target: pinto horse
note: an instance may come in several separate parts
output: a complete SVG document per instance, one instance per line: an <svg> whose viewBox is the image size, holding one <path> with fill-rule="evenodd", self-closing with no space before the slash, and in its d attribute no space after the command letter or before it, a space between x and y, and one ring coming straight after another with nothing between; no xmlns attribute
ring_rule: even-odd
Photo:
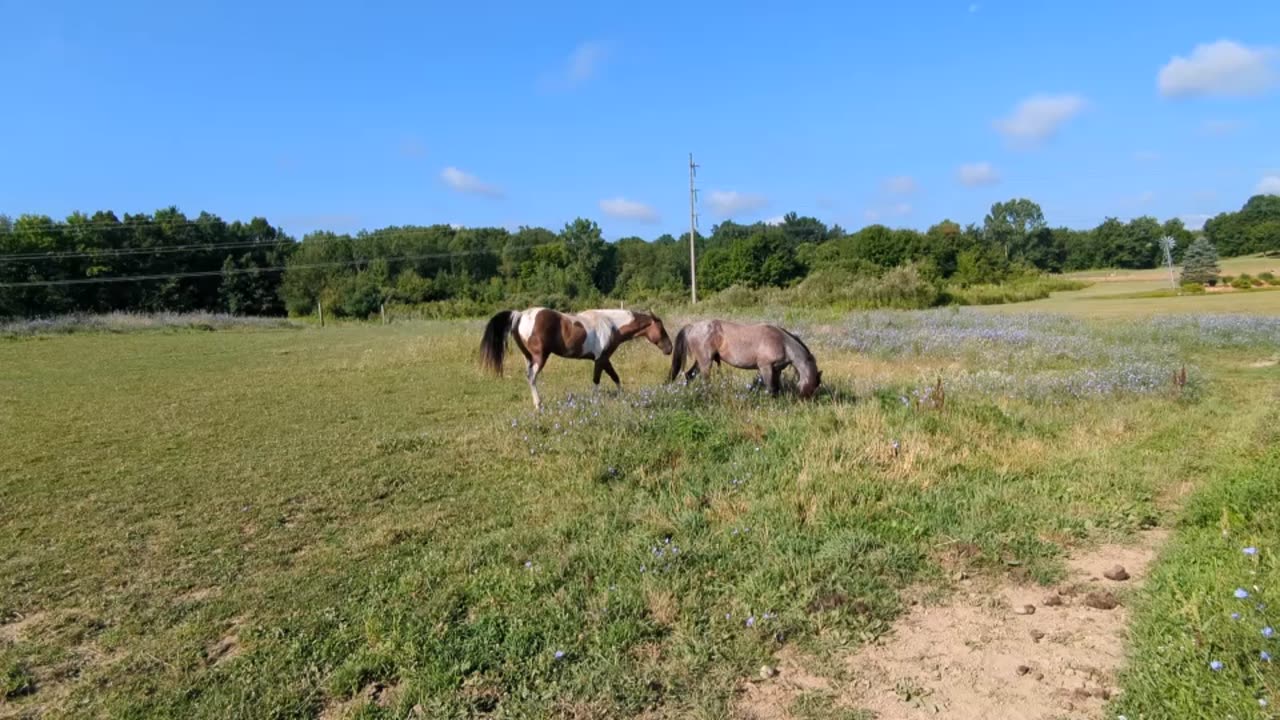
<svg viewBox="0 0 1280 720"><path fill-rule="evenodd" d="M721 361L739 369L756 369L770 395L776 396L779 389L780 374L789 364L795 367L800 378L799 393L802 398L811 398L821 382L821 375L813 355L802 341L789 331L772 324L745 324L713 319L694 322L682 328L676 335L669 380L674 381L683 369L687 355L691 355L694 361L686 375L686 381L691 380L700 373L708 374L714 362L717 366Z"/></svg>
<svg viewBox="0 0 1280 720"><path fill-rule="evenodd" d="M610 361L611 355L626 341L642 336L661 349L664 355L672 353L672 344L661 320L652 313L610 309L595 309L569 315L540 306L521 310L498 311L488 322L481 343L481 365L501 376L506 348L507 334L511 335L525 357L527 376L535 408L541 410L542 404L536 384L538 375L552 355L573 359L590 359L594 361L593 382L598 389L602 372L606 373L620 389L620 379Z"/></svg>

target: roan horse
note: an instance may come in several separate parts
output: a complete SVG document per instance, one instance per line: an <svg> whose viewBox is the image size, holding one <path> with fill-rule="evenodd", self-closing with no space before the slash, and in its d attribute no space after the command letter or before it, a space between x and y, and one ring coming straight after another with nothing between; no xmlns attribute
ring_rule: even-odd
<svg viewBox="0 0 1280 720"><path fill-rule="evenodd" d="M610 309L592 309L574 315L540 307L497 312L488 322L481 343L481 365L501 376L506 348L507 334L513 336L526 361L526 372L535 408L541 410L542 404L536 385L537 377L552 355L573 359L592 359L594 363L593 382L598 389L602 372L606 373L620 389L621 382L609 359L620 345L641 335L667 354L672 353L672 343L660 319L652 313Z"/></svg>
<svg viewBox="0 0 1280 720"><path fill-rule="evenodd" d="M810 398L820 385L821 375L813 355L802 341L789 331L771 324L744 324L714 319L694 322L682 328L676 335L669 380L674 381L683 369L687 355L691 355L694 361L686 375L686 380L692 380L696 375L709 373L712 365L723 362L740 369L756 369L770 395L778 395L781 371L793 364L799 376L799 395L803 398Z"/></svg>

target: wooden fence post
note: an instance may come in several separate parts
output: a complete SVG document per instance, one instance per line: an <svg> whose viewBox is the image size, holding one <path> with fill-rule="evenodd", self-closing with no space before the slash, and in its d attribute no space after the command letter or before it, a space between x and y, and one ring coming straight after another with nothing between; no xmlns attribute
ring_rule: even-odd
<svg viewBox="0 0 1280 720"><path fill-rule="evenodd" d="M323 306L322 302L318 300L317 302L317 306L320 325L321 329L325 326L324 319Z"/></svg>

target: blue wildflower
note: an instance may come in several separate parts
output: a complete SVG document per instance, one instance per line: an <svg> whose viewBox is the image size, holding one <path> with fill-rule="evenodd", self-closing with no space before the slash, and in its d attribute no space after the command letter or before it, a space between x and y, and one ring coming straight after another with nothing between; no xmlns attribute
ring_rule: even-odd
<svg viewBox="0 0 1280 720"><path fill-rule="evenodd" d="M1242 616L1239 612L1233 612L1231 615L1231 619L1236 621L1240 620Z"/></svg>
<svg viewBox="0 0 1280 720"><path fill-rule="evenodd" d="M1212 660L1209 664L1210 669L1214 671L1220 671L1223 667L1223 663L1217 660Z"/></svg>
<svg viewBox="0 0 1280 720"><path fill-rule="evenodd" d="M1242 588L1237 588L1234 592L1234 596L1238 599L1245 599L1249 597L1249 593Z"/></svg>
<svg viewBox="0 0 1280 720"><path fill-rule="evenodd" d="M1264 638L1269 638L1273 637L1274 631L1272 627L1268 626L1262 629L1261 633Z"/></svg>
<svg viewBox="0 0 1280 720"><path fill-rule="evenodd" d="M1252 546L1243 548L1243 553L1247 555L1255 555L1257 552L1257 548Z"/></svg>
<svg viewBox="0 0 1280 720"><path fill-rule="evenodd" d="M749 627L754 627L756 621L755 616L749 616L745 622L746 627L751 628Z"/></svg>
<svg viewBox="0 0 1280 720"><path fill-rule="evenodd" d="M1260 660L1267 662L1271 662L1271 655L1266 651L1260 651Z"/></svg>
<svg viewBox="0 0 1280 720"><path fill-rule="evenodd" d="M558 660L564 657L565 653L565 652L561 650L557 650L554 654L554 658Z"/></svg>

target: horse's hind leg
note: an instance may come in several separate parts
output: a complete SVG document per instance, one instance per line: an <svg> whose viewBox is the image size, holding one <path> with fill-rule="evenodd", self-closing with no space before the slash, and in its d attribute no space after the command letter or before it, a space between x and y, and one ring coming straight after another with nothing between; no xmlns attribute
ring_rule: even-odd
<svg viewBox="0 0 1280 720"><path fill-rule="evenodd" d="M537 357L530 359L527 369L527 375L533 402L536 410L540 411L542 408L542 402L536 385L537 377L545 363L545 358Z"/></svg>

